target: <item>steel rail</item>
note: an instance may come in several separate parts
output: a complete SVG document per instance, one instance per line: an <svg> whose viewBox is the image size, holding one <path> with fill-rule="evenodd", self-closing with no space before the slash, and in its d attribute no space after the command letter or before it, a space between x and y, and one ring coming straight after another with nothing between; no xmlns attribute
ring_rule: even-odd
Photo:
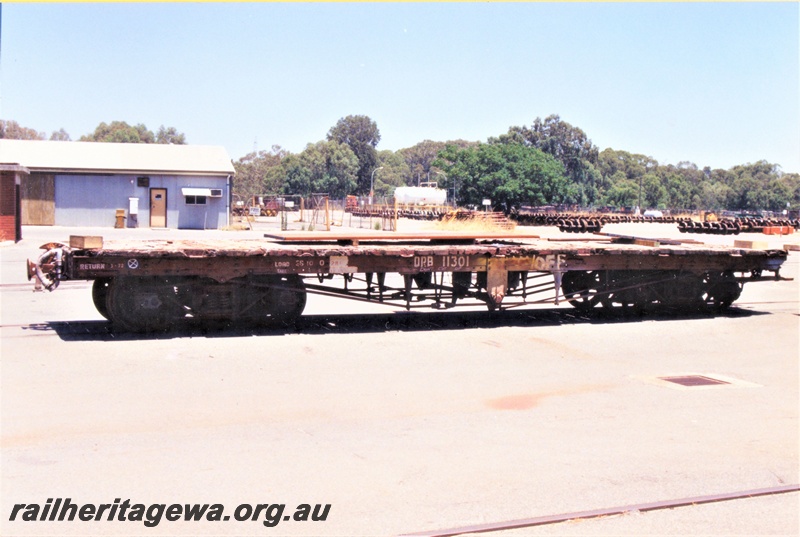
<svg viewBox="0 0 800 537"><path fill-rule="evenodd" d="M481 533L514 529L558 523L578 519L587 519L636 512L643 512L727 501L794 492L800 491L800 484L787 485L728 493L710 495L621 506L587 511L583 511L500 522L482 524L404 534L397 537L446 537L470 533Z"/></svg>

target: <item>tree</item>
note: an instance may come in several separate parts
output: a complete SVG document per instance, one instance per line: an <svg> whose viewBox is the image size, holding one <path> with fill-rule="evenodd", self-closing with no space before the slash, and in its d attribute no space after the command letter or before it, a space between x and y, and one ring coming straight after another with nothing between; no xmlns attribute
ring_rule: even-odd
<svg viewBox="0 0 800 537"><path fill-rule="evenodd" d="M564 121L557 115L550 115L544 121L537 117L531 127L511 127L507 134L489 140L489 143L517 143L536 148L554 157L561 162L570 181L576 185L572 195L578 197L575 201L583 205L594 203L598 194L597 188L593 183L601 177L596 173L592 173L592 167L598 163L598 149L582 130Z"/></svg>
<svg viewBox="0 0 800 537"><path fill-rule="evenodd" d="M114 121L110 124L102 122L98 125L93 133L82 136L79 141L115 143L159 143L166 144L170 143L179 144L186 144L185 134L178 133L174 127L166 128L162 125L159 131L158 137L143 124L139 124L132 126L123 121Z"/></svg>
<svg viewBox="0 0 800 537"><path fill-rule="evenodd" d="M102 122L96 127L93 133L82 136L79 141L115 143L152 143L156 140L154 134L150 131L142 124L132 126L122 121L114 121L110 124Z"/></svg>
<svg viewBox="0 0 800 537"><path fill-rule="evenodd" d="M283 193L307 196L313 193L325 193L334 198L342 198L354 192L357 186L356 180L359 167L359 163L355 154L347 145L334 141L322 141L315 144L309 144L303 152L298 155L292 155L286 158L282 164L286 179L283 188Z"/></svg>
<svg viewBox="0 0 800 537"><path fill-rule="evenodd" d="M786 201L789 205L788 209L793 209L797 210L800 205L800 174L792 173L794 174L785 174L780 177L778 181L783 185L784 185L789 195ZM784 205L781 210L787 209L788 208Z"/></svg>
<svg viewBox="0 0 800 537"><path fill-rule="evenodd" d="M281 168L282 161L289 156L289 152L276 145L269 151L252 152L233 163L236 171L233 191L243 202L255 196L280 192L283 188L284 174Z"/></svg>
<svg viewBox="0 0 800 537"><path fill-rule="evenodd" d="M752 211L770 209L770 200L769 185L771 181L777 179L779 175L777 166L764 160L752 163L736 166L730 170L732 181L731 186L735 194L732 208L738 210L748 210ZM785 207L774 207L773 210L780 209Z"/></svg>
<svg viewBox="0 0 800 537"><path fill-rule="evenodd" d="M668 192L657 175L653 173L648 173L641 180L641 195L642 211L648 208L667 209Z"/></svg>
<svg viewBox="0 0 800 537"><path fill-rule="evenodd" d="M185 135L177 132L177 130L173 127L165 128L164 125L161 125L156 135L155 142L161 144L167 144L182 145L186 144Z"/></svg>
<svg viewBox="0 0 800 537"><path fill-rule="evenodd" d="M406 185L406 178L409 174L409 167L407 163L400 152L394 152L390 150L378 151L378 167L383 168L374 175L374 189L376 197L388 197L392 195L396 187Z"/></svg>
<svg viewBox="0 0 800 537"><path fill-rule="evenodd" d="M538 205L562 203L572 194L561 163L551 156L535 148L515 143L502 144L482 144L464 149L449 145L432 164L447 174L443 186L449 190L455 185L459 202L479 206L484 198L489 198L495 208L510 212L525 204Z"/></svg>
<svg viewBox="0 0 800 537"><path fill-rule="evenodd" d="M377 167L377 152L376 147L380 140L380 133L376 123L367 116L361 115L352 115L340 119L329 131L327 135L327 141L348 145L358 160L357 183L356 191L363 194L369 191L372 171Z"/></svg>
<svg viewBox="0 0 800 537"><path fill-rule="evenodd" d="M609 206L618 208L635 206L638 202L639 191L639 187L638 183L624 177L623 172L617 172L617 178L613 181L613 185L605 194L603 200L604 204Z"/></svg>
<svg viewBox="0 0 800 537"><path fill-rule="evenodd" d="M427 177L431 170L432 163L440 152L445 148L447 144L443 142L435 142L428 139L409 148L402 149L398 152L406 162L409 172L405 179L405 184L409 186L418 184L418 182L427 180Z"/></svg>
<svg viewBox="0 0 800 537"><path fill-rule="evenodd" d="M615 151L609 147L598 154L598 166L601 173L605 176L612 176L618 172L623 172L627 179L637 182L642 177L646 174L655 170L658 166L658 162L651 157L640 154L634 154L624 151Z"/></svg>
<svg viewBox="0 0 800 537"><path fill-rule="evenodd" d="M50 139L52 141L71 141L71 138L67 132L62 128L58 131L55 131L51 134Z"/></svg>
<svg viewBox="0 0 800 537"><path fill-rule="evenodd" d="M696 190L691 183L685 181L682 175L673 171L662 171L662 182L665 186L667 193L667 207L671 209L693 209L693 198Z"/></svg>
<svg viewBox="0 0 800 537"><path fill-rule="evenodd" d="M20 126L15 120L0 120L0 139L33 140L45 140L45 134L30 128Z"/></svg>
<svg viewBox="0 0 800 537"><path fill-rule="evenodd" d="M434 171L432 163L436 159L437 155L449 145L464 148L476 146L479 142L471 142L463 140L457 140L445 142L437 142L429 140L425 140L409 148L402 149L397 152L402 155L408 166L409 173L405 178L405 184L409 186L413 186L423 181L427 181L429 177L434 180L431 172Z"/></svg>
<svg viewBox="0 0 800 537"><path fill-rule="evenodd" d="M699 186L697 193L697 199L693 208L715 211L719 211L724 209L729 206L729 199L732 193L729 187L722 183L716 182L705 182Z"/></svg>

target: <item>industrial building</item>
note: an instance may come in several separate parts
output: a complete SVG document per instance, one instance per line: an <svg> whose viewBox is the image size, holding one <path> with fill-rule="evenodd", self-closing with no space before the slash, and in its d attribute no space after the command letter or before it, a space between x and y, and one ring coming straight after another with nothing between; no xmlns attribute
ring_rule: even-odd
<svg viewBox="0 0 800 537"><path fill-rule="evenodd" d="M22 225L35 225L174 228L187 229L219 229L229 224L232 181L235 170L226 150L218 146L11 140L1 139L0 144L0 165L16 165L27 171L20 178L20 215Z"/></svg>

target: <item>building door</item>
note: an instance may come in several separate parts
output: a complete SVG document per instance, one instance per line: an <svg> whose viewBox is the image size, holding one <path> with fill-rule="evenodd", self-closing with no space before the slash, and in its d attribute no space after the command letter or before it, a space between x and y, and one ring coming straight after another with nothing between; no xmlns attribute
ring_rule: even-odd
<svg viewBox="0 0 800 537"><path fill-rule="evenodd" d="M21 180L21 225L55 225L55 175L51 174L33 173Z"/></svg>
<svg viewBox="0 0 800 537"><path fill-rule="evenodd" d="M166 227L167 206L166 202L167 192L166 188L152 188L150 191L150 227Z"/></svg>

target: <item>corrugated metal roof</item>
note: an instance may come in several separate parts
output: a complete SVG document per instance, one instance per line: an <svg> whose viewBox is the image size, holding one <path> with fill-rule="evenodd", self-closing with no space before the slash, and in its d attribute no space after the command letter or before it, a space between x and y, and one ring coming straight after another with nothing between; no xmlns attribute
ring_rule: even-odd
<svg viewBox="0 0 800 537"><path fill-rule="evenodd" d="M226 149L220 146L79 142L15 140L0 139L0 164L18 164L26 167L33 172L131 173L181 175L228 175L236 172Z"/></svg>

